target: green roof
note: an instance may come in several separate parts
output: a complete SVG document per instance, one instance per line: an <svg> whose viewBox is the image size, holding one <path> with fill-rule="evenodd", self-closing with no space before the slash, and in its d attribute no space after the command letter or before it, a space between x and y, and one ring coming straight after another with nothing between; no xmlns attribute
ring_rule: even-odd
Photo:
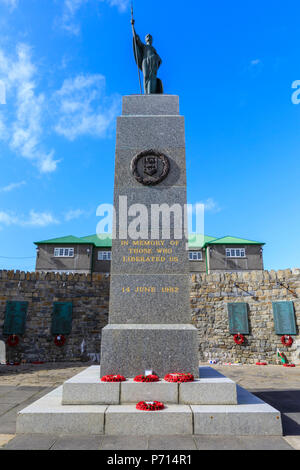
<svg viewBox="0 0 300 470"><path fill-rule="evenodd" d="M89 243L93 244L97 247L111 247L112 245L112 238L111 234L101 234L97 235L92 235L85 237L83 237L80 239L85 241L85 243Z"/></svg>
<svg viewBox="0 0 300 470"><path fill-rule="evenodd" d="M90 244L96 247L104 247L108 248L112 246L112 238L111 234L101 234L97 235L92 235L84 237L76 237L71 235L63 237L51 239L43 241L35 242L36 245L49 244ZM194 234L189 236L189 248L202 248L208 245L222 244L227 245L233 244L238 245L263 245L266 243L229 236L218 238L205 235L198 234Z"/></svg>
<svg viewBox="0 0 300 470"><path fill-rule="evenodd" d="M229 236L224 236L226 237L217 238L206 242L206 245L211 244L209 245L224 244L232 244L251 245L263 245L266 243L251 240L245 239Z"/></svg>
<svg viewBox="0 0 300 470"><path fill-rule="evenodd" d="M46 240L45 241L33 242L37 245L44 244L75 244L82 243L81 239L77 237L70 235L68 236L57 238Z"/></svg>

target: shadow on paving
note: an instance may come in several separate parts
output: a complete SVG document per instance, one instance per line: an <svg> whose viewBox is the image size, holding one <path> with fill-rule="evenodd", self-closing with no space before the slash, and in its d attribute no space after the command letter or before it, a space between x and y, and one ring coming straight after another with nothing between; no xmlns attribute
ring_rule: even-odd
<svg viewBox="0 0 300 470"><path fill-rule="evenodd" d="M256 396L267 403L275 408L282 413L283 434L285 435L300 436L300 390L269 390L263 391L259 391L252 391Z"/></svg>
<svg viewBox="0 0 300 470"><path fill-rule="evenodd" d="M41 372L43 371L47 372L52 371L57 371L66 369L87 368L92 365L98 365L91 361L85 362L76 362L67 362L69 363L64 362L58 363L60 362L55 362L39 364L28 363L15 366L16 365L1 365L0 370L0 378L12 375L15 376L19 373L26 374L31 374L37 371Z"/></svg>

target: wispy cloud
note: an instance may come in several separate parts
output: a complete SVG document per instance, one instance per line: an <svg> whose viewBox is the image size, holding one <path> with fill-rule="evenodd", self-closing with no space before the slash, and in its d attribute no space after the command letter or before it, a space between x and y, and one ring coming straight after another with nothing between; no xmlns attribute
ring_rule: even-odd
<svg viewBox="0 0 300 470"><path fill-rule="evenodd" d="M57 103L58 113L58 120L54 130L59 134L72 141L81 136L105 137L119 111L121 100L119 95L112 96L108 99L105 94L105 76L98 74L93 75L79 75L72 79L68 79L64 81L62 88L55 93L54 97Z"/></svg>
<svg viewBox="0 0 300 470"><path fill-rule="evenodd" d="M121 13L125 11L129 6L130 0L64 0L63 6L62 17L56 20L56 24L60 24L61 27L70 34L76 36L80 35L81 29L80 24L76 17L77 12L88 3L96 5L96 4L101 2L105 2L112 7L116 7Z"/></svg>
<svg viewBox="0 0 300 470"><path fill-rule="evenodd" d="M253 59L255 60L251 60L250 65L251 66L255 66L261 64L261 60L259 59Z"/></svg>
<svg viewBox="0 0 300 470"><path fill-rule="evenodd" d="M120 10L118 11L123 12L128 8L130 1L130 0L107 0L110 6L115 6Z"/></svg>
<svg viewBox="0 0 300 470"><path fill-rule="evenodd" d="M18 1L20 0L0 0L0 4L1 3L9 7L11 9L9 10L14 10L18 5Z"/></svg>
<svg viewBox="0 0 300 470"><path fill-rule="evenodd" d="M194 204L193 205L193 212L195 212L196 205L203 205L204 207L204 212L210 212L217 213L221 211L221 209L218 203L212 198L207 198L207 199L203 201L199 201Z"/></svg>
<svg viewBox="0 0 300 470"><path fill-rule="evenodd" d="M23 181L16 183L12 183L4 187L0 188L0 192L9 192L13 191L13 190L25 185L27 183L24 181Z"/></svg>
<svg viewBox="0 0 300 470"><path fill-rule="evenodd" d="M76 209L78 210L72 210L68 211L65 215L65 221L69 221L80 218L80 217L86 212L80 209Z"/></svg>
<svg viewBox="0 0 300 470"><path fill-rule="evenodd" d="M45 227L54 224L58 224L59 222L51 213L47 212L38 212L34 210L31 210L28 216L18 215L14 213L5 211L0 211L0 226L10 226L15 225L13 226L30 227Z"/></svg>
<svg viewBox="0 0 300 470"><path fill-rule="evenodd" d="M37 69L32 61L30 47L25 44L18 44L15 58L8 57L2 49L0 49L0 78L4 81L11 105L11 112L6 114L6 119L0 116L0 138L7 140L11 149L18 154L34 162L42 173L52 172L56 169L57 161L54 160L54 150L45 150L43 143L43 119L46 105L44 93L37 93ZM10 113L10 120L7 118Z"/></svg>

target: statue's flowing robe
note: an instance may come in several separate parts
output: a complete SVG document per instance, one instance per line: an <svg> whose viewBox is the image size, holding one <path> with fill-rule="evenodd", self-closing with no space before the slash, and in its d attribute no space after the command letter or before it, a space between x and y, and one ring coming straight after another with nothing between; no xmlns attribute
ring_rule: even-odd
<svg viewBox="0 0 300 470"><path fill-rule="evenodd" d="M133 44L134 54L135 60L139 68L143 72L144 78L144 89L146 94L157 93L163 93L162 87L162 83L157 77L157 72L162 62L160 57L153 46L143 44L138 35L135 35L133 39Z"/></svg>

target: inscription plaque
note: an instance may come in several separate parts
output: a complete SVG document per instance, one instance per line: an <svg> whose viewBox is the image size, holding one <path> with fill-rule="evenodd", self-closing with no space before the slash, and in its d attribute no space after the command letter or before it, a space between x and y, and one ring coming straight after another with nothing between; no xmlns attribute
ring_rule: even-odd
<svg viewBox="0 0 300 470"><path fill-rule="evenodd" d="M164 154L156 150L147 150L140 153L133 158L131 162L131 172L132 174L138 182L144 185L157 185L165 179L169 173L170 169L170 165L169 158Z"/></svg>

